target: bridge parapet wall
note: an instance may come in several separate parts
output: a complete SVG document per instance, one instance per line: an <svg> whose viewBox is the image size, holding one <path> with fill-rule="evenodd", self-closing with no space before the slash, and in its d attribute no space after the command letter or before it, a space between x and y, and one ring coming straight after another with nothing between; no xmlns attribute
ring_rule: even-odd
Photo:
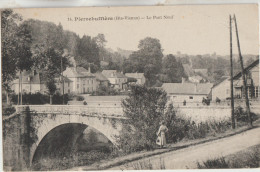
<svg viewBox="0 0 260 172"><path fill-rule="evenodd" d="M68 115L75 114L84 114L88 116L100 116L115 117L124 118L123 114L123 110L122 107L115 106L108 106L104 107L96 106L76 105L28 105L30 109L30 111L34 111L38 113L52 113L65 114L63 115L70 114ZM25 105L16 106L16 112L23 112L27 106Z"/></svg>

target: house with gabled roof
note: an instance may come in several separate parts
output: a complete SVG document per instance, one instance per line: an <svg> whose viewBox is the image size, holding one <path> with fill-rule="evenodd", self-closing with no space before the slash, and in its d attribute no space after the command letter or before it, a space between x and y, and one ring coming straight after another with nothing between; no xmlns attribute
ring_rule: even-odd
<svg viewBox="0 0 260 172"><path fill-rule="evenodd" d="M162 85L162 89L166 91L168 99L169 100L175 104L183 104L183 102L190 103L201 103L203 99L209 97L211 93L211 89L213 85L214 84L208 83L189 83L184 82L180 83L165 83Z"/></svg>
<svg viewBox="0 0 260 172"><path fill-rule="evenodd" d="M94 74L96 77L97 84L97 88L100 88L98 87L103 86L108 87L109 85L109 81L102 73L98 72Z"/></svg>
<svg viewBox="0 0 260 172"><path fill-rule="evenodd" d="M20 83L22 88L22 92L25 93L37 93L39 92L43 94L47 93L48 91L45 84L45 81L40 72L32 71L23 71L22 74L22 80ZM62 93L63 87L63 85L60 78L62 78L58 75L54 76L53 76L55 80L55 84L58 92ZM72 81L66 77L63 78L64 82L64 93L70 93L71 89L72 89L71 86ZM11 85L11 89L17 94L19 93L19 78L13 81Z"/></svg>
<svg viewBox="0 0 260 172"><path fill-rule="evenodd" d="M245 68L246 80L247 92L249 99L259 99L259 58ZM221 81L215 85L212 89L212 100L215 100L217 97L221 100L225 100L229 98L230 98L230 77L222 77ZM233 77L234 97L236 99L244 98L243 89L244 89L242 77L242 73L240 72Z"/></svg>
<svg viewBox="0 0 260 172"><path fill-rule="evenodd" d="M96 77L93 73L92 75L90 68L87 71L85 68L81 67L69 67L63 72L63 76L65 76L69 79L72 80L72 92L79 94L91 93L95 91L96 91L97 86Z"/></svg>
<svg viewBox="0 0 260 172"><path fill-rule="evenodd" d="M118 72L115 70L103 70L102 73L109 81L110 84L113 88L121 90L126 89L128 81L127 82L128 77L127 77L123 74L119 72Z"/></svg>
<svg viewBox="0 0 260 172"><path fill-rule="evenodd" d="M260 90L259 83L259 56L258 59L249 65L244 69L245 73L246 84L248 97L251 99L259 99L259 88ZM244 86L243 85L242 74L243 73L239 72L233 78L234 94L235 98L243 98L245 97L243 93Z"/></svg>

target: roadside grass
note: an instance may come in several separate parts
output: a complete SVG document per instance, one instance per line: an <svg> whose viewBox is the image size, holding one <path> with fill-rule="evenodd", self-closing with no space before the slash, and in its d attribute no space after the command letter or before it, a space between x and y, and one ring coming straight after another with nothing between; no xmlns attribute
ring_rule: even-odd
<svg viewBox="0 0 260 172"><path fill-rule="evenodd" d="M254 146L244 150L231 155L225 156L227 157L223 157L212 159L210 159L201 163L197 162L197 168L202 169L221 169L226 168L224 169L231 168L259 168L260 166L260 144L255 146Z"/></svg>
<svg viewBox="0 0 260 172"><path fill-rule="evenodd" d="M152 163L150 159L146 160L144 160L136 162L130 163L130 165L126 166L125 165L125 169L129 169L129 167L134 169L135 170L161 170L166 169L164 159L160 158L160 161L156 163Z"/></svg>
<svg viewBox="0 0 260 172"><path fill-rule="evenodd" d="M254 126L253 128L249 128L247 124L242 122L237 123L237 128L234 129L230 128L223 132L217 133L214 132L208 133L206 137L205 138L193 139L192 140L190 139L185 138L180 141L176 143L170 144L168 144L168 148L175 148L177 149L182 148L193 145L204 143L206 142L215 140L231 136L241 133L254 128L260 127L260 114L257 114L258 118L259 119L255 120L253 124Z"/></svg>
<svg viewBox="0 0 260 172"><path fill-rule="evenodd" d="M224 168L229 168L229 164L225 159L224 157L219 157L221 158L211 159L206 161L201 164L198 161L197 163L197 167L200 169L211 169L222 168L226 169Z"/></svg>

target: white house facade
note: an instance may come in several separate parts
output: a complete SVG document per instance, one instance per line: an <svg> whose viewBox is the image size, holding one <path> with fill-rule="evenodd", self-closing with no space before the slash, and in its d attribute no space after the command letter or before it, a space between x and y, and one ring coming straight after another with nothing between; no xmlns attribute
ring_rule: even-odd
<svg viewBox="0 0 260 172"><path fill-rule="evenodd" d="M95 75L90 72L90 68L89 71L82 67L69 67L71 68L67 68L63 73L64 77L65 76L72 81L72 92L78 94L90 93L96 91L97 87L97 83Z"/></svg>

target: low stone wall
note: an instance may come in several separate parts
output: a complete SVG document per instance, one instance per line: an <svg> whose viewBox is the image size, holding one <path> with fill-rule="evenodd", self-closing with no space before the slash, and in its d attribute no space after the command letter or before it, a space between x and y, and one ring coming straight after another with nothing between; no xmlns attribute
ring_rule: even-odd
<svg viewBox="0 0 260 172"><path fill-rule="evenodd" d="M197 123L201 122L210 121L218 121L227 120L230 118L231 112L231 108L226 106L217 106L213 107L209 106L204 106L196 107L198 106L193 107L189 107L181 106L182 107L178 107L177 110L180 116L181 115L191 119L193 121Z"/></svg>

